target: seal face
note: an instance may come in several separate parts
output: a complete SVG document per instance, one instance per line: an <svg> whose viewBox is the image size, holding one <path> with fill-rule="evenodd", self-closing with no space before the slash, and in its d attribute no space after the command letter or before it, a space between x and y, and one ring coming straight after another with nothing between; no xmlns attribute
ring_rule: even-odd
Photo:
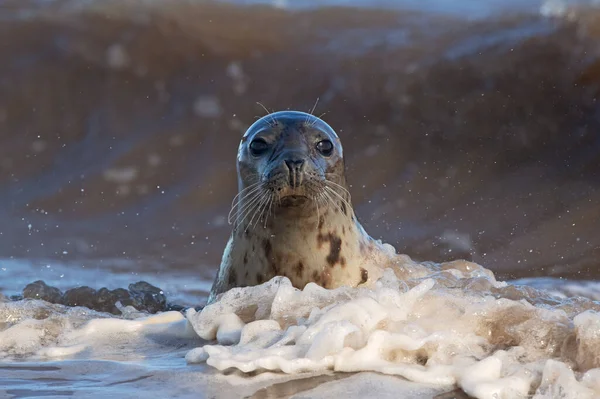
<svg viewBox="0 0 600 399"><path fill-rule="evenodd" d="M314 282L326 288L333 288L344 285L356 286L381 275L380 264L390 260L390 252L366 233L355 216L345 178L343 150L339 137L327 123L313 115L296 111L281 111L262 117L245 132L240 143L237 156L238 194L233 200L229 221L234 227L224 252L220 268L210 294L209 303L213 302L217 295L234 287L260 284L277 275L288 277L296 288L303 288L308 282Z"/></svg>

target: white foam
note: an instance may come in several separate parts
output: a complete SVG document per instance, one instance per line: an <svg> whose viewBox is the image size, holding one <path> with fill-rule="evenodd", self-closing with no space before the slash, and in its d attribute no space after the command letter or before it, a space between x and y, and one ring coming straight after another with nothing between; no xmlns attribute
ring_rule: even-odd
<svg viewBox="0 0 600 399"><path fill-rule="evenodd" d="M536 397L545 398L565 389L569 398L600 396L600 384L595 377L600 375L600 315L592 310L582 311L586 306L595 307L591 301L579 303L579 307L570 307L537 290L522 291L518 288L497 282L489 271L467 261L439 265L430 264L430 277L400 282L390 268L373 287L327 290L310 283L302 291L293 287L287 278L278 277L260 286L231 290L201 312L188 314L188 319L201 337L214 342L189 352L185 359L190 363L203 362L219 370L237 369L244 373L269 370L297 375L306 372L366 372L371 371L403 377L422 386L459 387L475 398L524 398L535 392ZM559 304L551 307L543 302L552 300Z"/></svg>
<svg viewBox="0 0 600 399"><path fill-rule="evenodd" d="M448 391L435 386L426 386L398 378L392 378L375 373L366 372L364 373L356 374L338 381L328 382L308 391L292 396L295 399L305 398L318 399L322 398L325 399L341 397L346 399L357 398L388 398L417 399L432 398Z"/></svg>
<svg viewBox="0 0 600 399"><path fill-rule="evenodd" d="M132 320L111 317L112 315L92 311L83 307L68 308L61 305L51 305L39 300L28 300L24 301L0 303L0 326L8 324L6 328L0 330L0 359L28 358L33 359L45 359L70 357L85 352L83 356L92 357L96 354L110 358L126 358L144 346L151 346L161 342L176 340L183 340L197 337L191 326L181 313L172 311L149 316L138 313L130 313ZM127 345L131 345L130 350L123 350Z"/></svg>
<svg viewBox="0 0 600 399"><path fill-rule="evenodd" d="M277 277L259 286L232 289L200 312L190 309L184 316L175 311L149 316L122 305L123 317L32 300L0 302L0 359L5 362L12 359L54 363L69 368L68 358L83 362L89 373L101 376L103 368L93 360L114 361L125 368L123 374L105 381L106 388L123 381L143 379L143 389L168 395L175 392L192 397L199 391L235 397L246 396L278 382L289 381L291 392L305 392L297 397L324 397L329 391L350 398L364 397L365 393L376 392L378 397L430 397L459 388L475 398L555 398L591 398L600 396L600 304L583 298L560 298L530 287L497 282L491 272L473 263L461 261L444 264L416 263L403 256L398 275L417 275L414 279L400 280L394 270L388 268L379 280L368 287L328 290L311 283L302 290L295 289L287 278ZM14 369L11 375L26 381L23 372ZM333 373L334 381L313 379ZM192 363L206 363L200 368Z"/></svg>

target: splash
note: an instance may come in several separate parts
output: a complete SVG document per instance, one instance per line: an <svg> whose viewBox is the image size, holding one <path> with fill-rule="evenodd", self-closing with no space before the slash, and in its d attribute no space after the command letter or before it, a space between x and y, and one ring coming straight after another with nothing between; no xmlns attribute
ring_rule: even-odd
<svg viewBox="0 0 600 399"><path fill-rule="evenodd" d="M373 371L401 377L417 383L460 388L473 397L482 398L556 397L559 391L564 398L591 398L600 396L600 316L597 303L580 298L560 299L543 291L524 286L519 287L496 281L489 270L468 261L440 265L426 264L431 270L430 276L402 282L389 268L373 287L327 290L311 283L302 290L295 289L286 277L277 277L261 286L233 289L198 313L190 309L187 316L199 337L216 342L190 351L185 358L190 363L205 363L219 370L237 369L242 372L275 371L291 374L320 371L353 372Z"/></svg>
<svg viewBox="0 0 600 399"><path fill-rule="evenodd" d="M180 312L171 311L153 315L138 311L131 306L121 306L122 318L116 318L108 313L94 311L84 307L68 307L63 305L51 304L41 300L25 300L0 303L0 360L45 360L71 358L95 358L129 360L143 356L142 353L152 346L158 346L157 342L168 342L177 339L180 343L196 336Z"/></svg>
<svg viewBox="0 0 600 399"><path fill-rule="evenodd" d="M310 282L302 291L293 287L286 277L277 277L259 286L232 289L198 313L193 307L184 313L172 311L151 315L118 303L119 315L94 311L84 307L70 307L35 299L0 302L0 361L51 361L71 359L89 363L99 359L126 362L151 358L168 359L172 380L177 373L195 373L208 388L212 377L225 384L237 384L240 393L273 387L276 381L309 380L315 397L321 397L325 386L356 398L377 380L385 385L380 392L409 391L418 397L431 396L458 388L475 398L591 398L600 396L600 302L580 297L566 297L528 286L497 281L491 271L471 262L418 263L403 255L399 269L386 269L378 280L370 287L326 289ZM215 374L189 366L182 368L184 352L187 363L205 363ZM197 388L188 377L182 377L188 382L187 389L196 392ZM341 380L327 382L322 387L318 376ZM348 394L348 378L358 385ZM303 384L295 381L291 386L297 392ZM140 370L135 375L143 377L145 372Z"/></svg>

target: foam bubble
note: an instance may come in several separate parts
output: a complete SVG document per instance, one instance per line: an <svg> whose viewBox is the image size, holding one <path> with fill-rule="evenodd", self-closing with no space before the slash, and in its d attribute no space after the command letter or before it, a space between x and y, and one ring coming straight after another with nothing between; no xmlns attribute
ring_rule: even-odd
<svg viewBox="0 0 600 399"><path fill-rule="evenodd" d="M458 261L441 264L414 262L406 257L400 257L397 267L384 270L379 279L359 288L342 287L330 291L312 283L300 290L293 287L286 277L277 277L259 286L232 289L199 312L189 308L186 313L166 312L150 316L124 307L120 317L79 307L71 308L35 300L0 302L0 359L44 360L72 358L81 359L141 360L163 348L194 348L184 356L187 363L205 363L215 372L237 370L226 377L254 373L253 381L267 384L278 374L297 379L323 374L360 372L353 395L345 391L345 382L325 384L335 392L354 398L378 378L371 372L404 378L388 378L378 392L389 392L399 380L398 392L407 390L406 397L418 397L426 392L447 392L457 387L475 398L555 398L591 398L600 396L600 303L580 297L558 297L533 287L497 282L490 271L474 263ZM322 397L325 392L319 387L310 391L311 397ZM249 380L239 377L238 384L246 384Z"/></svg>
<svg viewBox="0 0 600 399"><path fill-rule="evenodd" d="M595 377L600 375L600 319L595 302L581 298L562 300L543 291L496 281L490 271L474 263L461 261L439 264L406 262L401 266L403 274L411 274L411 268L427 268L430 274L414 273L417 277L401 281L393 269L387 269L379 280L370 287L327 289L309 283L303 290L295 289L287 278L278 277L260 286L233 289L199 312L187 316L195 331L202 337L213 342L189 352L186 359L189 363L205 362L218 370L236 369L246 373L269 370L292 374L332 370L342 372L376 372L403 377L413 382L451 388L454 384L475 398L524 398L533 393L539 398L554 397L556 392L567 390L572 397L600 396L600 385Z"/></svg>

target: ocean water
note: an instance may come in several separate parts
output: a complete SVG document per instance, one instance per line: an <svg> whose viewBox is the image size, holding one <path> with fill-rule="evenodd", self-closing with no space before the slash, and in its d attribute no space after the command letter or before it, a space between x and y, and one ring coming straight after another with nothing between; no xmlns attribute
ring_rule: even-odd
<svg viewBox="0 0 600 399"><path fill-rule="evenodd" d="M0 2L0 295L0 397L278 397L382 397L571 398L600 397L599 345L600 163L598 11L594 2L445 2L268 2L4 0ZM369 234L393 245L409 268L423 261L427 271L412 280L400 280L391 272L369 289L324 290L312 284L299 291L279 277L258 287L233 290L218 302L202 310L230 230L226 217L236 189L234 160L241 133L263 112L256 101L271 109L311 109L318 97L318 113L337 131L344 145L354 208ZM143 280L157 287L169 306L153 314L120 303L112 314L21 297L26 284L39 280L64 292L75 287L118 289Z"/></svg>
<svg viewBox="0 0 600 399"><path fill-rule="evenodd" d="M580 285L577 296L497 281L490 270L466 261L419 265L406 257L400 266L413 272L415 278L399 279L391 268L371 287L328 290L310 282L302 291L293 287L286 277L276 277L261 286L231 289L216 302L198 311L192 308L149 315L130 307L120 307L120 317L80 307L68 307L34 299L2 302L1 314L0 344L3 395L7 397L56 396L104 397L111 395L133 398L145 393L165 397L324 397L336 391L354 399L375 393L380 397L453 397L456 388L475 398L594 398L600 396L600 343L600 302L585 298L595 292ZM554 283L552 289L561 291L561 285Z"/></svg>

